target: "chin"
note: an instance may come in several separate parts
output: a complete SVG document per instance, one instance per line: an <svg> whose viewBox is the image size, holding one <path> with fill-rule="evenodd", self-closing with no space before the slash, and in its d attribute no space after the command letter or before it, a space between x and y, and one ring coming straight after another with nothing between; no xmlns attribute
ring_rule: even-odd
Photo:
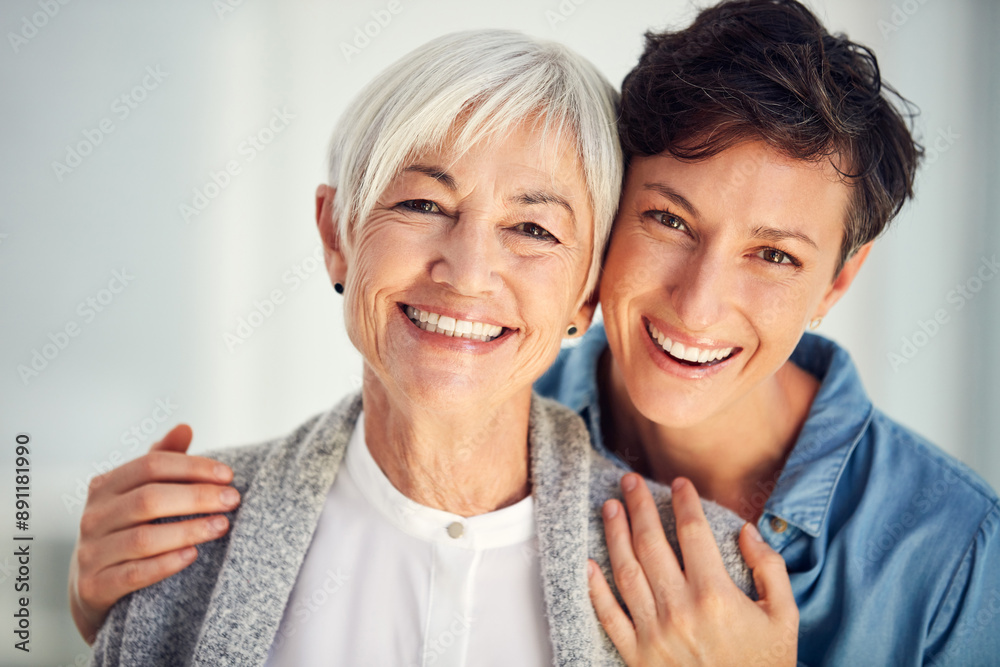
<svg viewBox="0 0 1000 667"><path fill-rule="evenodd" d="M641 386L627 388L635 409L645 418L654 423L673 429L684 429L694 427L704 422L717 412L718 404L709 390L690 387L684 388L665 386L661 383L643 383Z"/></svg>

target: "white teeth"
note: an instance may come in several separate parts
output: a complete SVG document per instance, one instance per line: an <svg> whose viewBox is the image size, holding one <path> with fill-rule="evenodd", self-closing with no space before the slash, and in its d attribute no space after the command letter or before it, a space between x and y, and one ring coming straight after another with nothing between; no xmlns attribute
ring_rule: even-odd
<svg viewBox="0 0 1000 667"><path fill-rule="evenodd" d="M647 330L652 338L659 344L664 351L678 359L703 364L718 360L724 359L730 355L734 348L704 349L691 346L686 346L679 342L674 342L657 329L653 324L649 323Z"/></svg>
<svg viewBox="0 0 1000 667"><path fill-rule="evenodd" d="M502 333L504 327L484 323L456 319L452 317L418 309L411 306L405 306L404 311L408 318L425 331L442 334L449 337L460 337L482 342L488 342Z"/></svg>

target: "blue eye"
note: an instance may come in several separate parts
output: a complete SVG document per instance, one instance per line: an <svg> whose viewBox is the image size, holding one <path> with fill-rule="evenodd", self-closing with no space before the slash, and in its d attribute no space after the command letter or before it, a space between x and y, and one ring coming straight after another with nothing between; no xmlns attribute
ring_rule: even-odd
<svg viewBox="0 0 1000 667"><path fill-rule="evenodd" d="M535 223L527 222L517 224L514 228L525 235L531 237L549 241L558 241L555 236L539 225Z"/></svg>
<svg viewBox="0 0 1000 667"><path fill-rule="evenodd" d="M401 202L398 205L410 210L423 213L441 213L439 206L430 200L416 199L414 200L408 200Z"/></svg>

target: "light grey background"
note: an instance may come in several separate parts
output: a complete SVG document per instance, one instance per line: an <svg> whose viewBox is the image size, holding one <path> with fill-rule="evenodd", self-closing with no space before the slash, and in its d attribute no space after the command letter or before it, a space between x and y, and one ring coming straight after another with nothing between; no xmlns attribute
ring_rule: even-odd
<svg viewBox="0 0 1000 667"><path fill-rule="evenodd" d="M398 14L387 13L388 2L212 2L136 3L89 0L6 0L0 7L0 70L4 100L0 108L0 481L0 619L0 663L51 665L86 661L88 654L65 609L65 573L88 479L96 471L141 453L172 424L183 420L195 427L195 451L280 435L359 385L360 361L344 335L338 301L314 255L313 192L323 178L326 140L345 103L370 77L404 53L436 35L463 28L508 27L565 42L591 58L617 84L638 57L645 28L686 25L695 7L684 1L516 0L497 2L398 0ZM856 285L820 328L852 351L875 403L1000 486L1000 455L994 445L1000 422L1000 278L976 284L981 265L999 254L1000 127L1000 4L987 0L812 0L827 25L875 48L886 78L922 109L918 130L932 149L918 182L918 197L874 250ZM15 433L32 437L32 652L27 656L13 649L13 454ZM198 215L186 221L180 211L233 159L241 169ZM280 289L283 300L239 346L225 340L270 292ZM266 128L277 110L288 122L251 161L245 140ZM100 141L69 173L59 173L70 148L96 135L103 121ZM53 357L37 375L24 375L36 351ZM117 270L128 282L118 293L106 291ZM959 284L979 289L970 300L952 293ZM940 310L948 320L935 329L926 325ZM80 329L74 338L58 336L72 322ZM367 27L374 36L352 44ZM922 346L906 350L903 337ZM86 304L97 298L101 313Z"/></svg>

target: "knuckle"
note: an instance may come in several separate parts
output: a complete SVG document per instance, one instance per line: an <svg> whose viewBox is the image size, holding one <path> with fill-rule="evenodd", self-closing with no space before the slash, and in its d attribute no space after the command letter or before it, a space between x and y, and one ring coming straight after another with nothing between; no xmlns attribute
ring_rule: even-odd
<svg viewBox="0 0 1000 667"><path fill-rule="evenodd" d="M94 534L99 527L100 523L99 517L92 511L87 511L85 510L81 517L80 526L81 536L86 537Z"/></svg>
<svg viewBox="0 0 1000 667"><path fill-rule="evenodd" d="M94 583L90 577L81 577L77 583L77 592L80 598L87 604L94 607L99 594L99 589Z"/></svg>
<svg viewBox="0 0 1000 667"><path fill-rule="evenodd" d="M699 607L703 613L715 618L719 618L725 615L728 604L727 596L714 588L709 588L699 592L697 599Z"/></svg>
<svg viewBox="0 0 1000 667"><path fill-rule="evenodd" d="M649 531L639 531L634 536L634 550L637 557L640 561L644 562L658 557L662 554L663 542L656 534Z"/></svg>
<svg viewBox="0 0 1000 667"><path fill-rule="evenodd" d="M122 566L121 579L125 586L130 590L134 590L141 587L144 583L142 569L135 561L126 563Z"/></svg>
<svg viewBox="0 0 1000 667"><path fill-rule="evenodd" d="M150 453L139 457L136 461L138 475L143 479L149 479L154 478L157 472L160 468L162 464L162 459L155 453Z"/></svg>
<svg viewBox="0 0 1000 667"><path fill-rule="evenodd" d="M142 525L135 528L131 531L128 539L129 545L134 553L141 556L148 554L151 550L153 543L153 527L148 525Z"/></svg>
<svg viewBox="0 0 1000 667"><path fill-rule="evenodd" d="M88 496L91 496L97 492L106 484L107 477L111 472L94 475L88 482Z"/></svg>
<svg viewBox="0 0 1000 667"><path fill-rule="evenodd" d="M697 535L705 532L708 528L707 520L697 515L684 515L676 519L676 529L678 533L682 533L690 535Z"/></svg>
<svg viewBox="0 0 1000 667"><path fill-rule="evenodd" d="M81 571L86 571L91 567L94 561L94 549L88 544L80 544L77 549L77 561L80 567Z"/></svg>
<svg viewBox="0 0 1000 667"><path fill-rule="evenodd" d="M638 588L642 577L644 576L641 567L635 563L629 563L620 567L615 570L615 579L618 586L622 591L633 591Z"/></svg>
<svg viewBox="0 0 1000 667"><path fill-rule="evenodd" d="M136 491L133 500L133 508L136 514L142 517L153 516L159 503L159 493L153 488L146 486Z"/></svg>

